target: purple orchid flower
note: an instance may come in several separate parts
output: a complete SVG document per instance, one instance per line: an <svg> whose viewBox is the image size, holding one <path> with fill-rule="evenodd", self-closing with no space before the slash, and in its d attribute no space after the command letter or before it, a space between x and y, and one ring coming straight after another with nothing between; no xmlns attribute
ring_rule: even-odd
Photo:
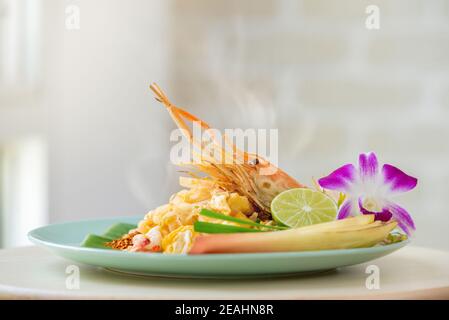
<svg viewBox="0 0 449 320"><path fill-rule="evenodd" d="M340 208L338 215L338 219L343 219L347 217L358 213L367 214L374 214L376 220L387 221L393 218L398 222L398 226L407 234L410 235L415 226L410 214L403 208L392 201L392 198L397 194L411 190L417 186L417 179L408 175L399 169L389 164L384 164L379 173L379 167L377 158L374 152L359 154L359 166L358 170L353 164L346 164L334 171L329 175L318 180L319 185L325 189L336 190L345 193L347 197Z"/></svg>

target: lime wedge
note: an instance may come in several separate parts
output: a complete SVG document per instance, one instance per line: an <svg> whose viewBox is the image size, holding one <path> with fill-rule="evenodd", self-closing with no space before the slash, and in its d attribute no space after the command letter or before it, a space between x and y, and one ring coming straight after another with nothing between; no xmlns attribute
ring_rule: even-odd
<svg viewBox="0 0 449 320"><path fill-rule="evenodd" d="M335 220L337 213L337 205L333 199L321 192L303 188L296 188L287 190L281 193L274 198L271 203L271 211L273 218L279 223L294 228L332 221Z"/></svg>

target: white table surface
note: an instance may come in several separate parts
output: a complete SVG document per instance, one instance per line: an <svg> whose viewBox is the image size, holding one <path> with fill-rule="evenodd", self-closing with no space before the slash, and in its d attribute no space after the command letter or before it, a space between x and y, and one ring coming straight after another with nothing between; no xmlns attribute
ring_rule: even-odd
<svg viewBox="0 0 449 320"><path fill-rule="evenodd" d="M365 299L428 298L435 299L449 299L449 252L417 247L406 247L390 255L368 263L314 275L267 279L229 280L207 280L146 277L117 274L103 269L83 265L79 265L80 275L79 289L67 289L66 284L67 277L66 270L68 266L78 264L61 258L42 248L31 246L0 250L0 298L5 299L350 299L354 298ZM380 275L380 289L367 289L366 284L367 276L366 267L373 264L379 267Z"/></svg>

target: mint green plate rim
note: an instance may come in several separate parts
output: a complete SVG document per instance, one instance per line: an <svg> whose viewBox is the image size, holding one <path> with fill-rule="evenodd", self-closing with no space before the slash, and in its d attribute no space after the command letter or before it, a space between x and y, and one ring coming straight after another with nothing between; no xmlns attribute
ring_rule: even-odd
<svg viewBox="0 0 449 320"><path fill-rule="evenodd" d="M111 225L117 222L137 223L142 217L133 217L109 218L85 220L47 225L33 230L28 233L29 240L37 245L45 247L65 258L85 264L116 270L121 272L137 274L146 274L154 276L183 277L202 277L257 276L282 275L323 271L367 262L389 254L407 245L411 240L406 240L398 243L367 248L342 249L313 251L261 253L219 254L188 255L184 254L141 253L80 247L81 242L87 233L101 234ZM65 239L57 234L67 229L73 238Z"/></svg>

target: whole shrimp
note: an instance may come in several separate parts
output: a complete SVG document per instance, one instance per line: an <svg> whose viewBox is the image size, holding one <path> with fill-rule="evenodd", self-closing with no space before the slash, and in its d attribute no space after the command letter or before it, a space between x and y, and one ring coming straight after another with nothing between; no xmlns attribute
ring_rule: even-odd
<svg viewBox="0 0 449 320"><path fill-rule="evenodd" d="M286 189L305 187L273 164L256 154L249 153L239 149L229 138L223 135L225 144L218 140L210 126L205 122L184 110L172 104L165 94L154 82L150 87L154 93L156 100L162 103L166 108L174 121L191 143L199 149L201 154L200 161L195 161L191 164L201 172L207 175L220 187L231 192L236 192L247 197L251 202L259 214L260 218L264 220L271 217L270 208L271 202L275 196ZM207 143L193 134L190 125L199 124L212 137Z"/></svg>

